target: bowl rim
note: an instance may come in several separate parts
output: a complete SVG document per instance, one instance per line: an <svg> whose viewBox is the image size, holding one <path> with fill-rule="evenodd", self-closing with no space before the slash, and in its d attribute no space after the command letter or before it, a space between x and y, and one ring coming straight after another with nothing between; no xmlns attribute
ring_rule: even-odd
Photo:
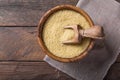
<svg viewBox="0 0 120 80"><path fill-rule="evenodd" d="M44 43L42 35L43 31L43 28L44 24L49 16L54 13L62 9L67 9L75 11L81 14L83 15L81 16L84 16L89 23L92 28L94 24L92 20L88 14L83 10L75 6L69 5L61 5L57 6L47 11L42 17L39 22L38 27L38 41L40 46L44 52L46 54L51 58L61 62L70 62L77 61L81 59L87 55L89 50L91 50L91 48L92 48L94 44L94 40L92 38L87 48L79 55L75 57L71 58L62 58L54 55L49 51Z"/></svg>

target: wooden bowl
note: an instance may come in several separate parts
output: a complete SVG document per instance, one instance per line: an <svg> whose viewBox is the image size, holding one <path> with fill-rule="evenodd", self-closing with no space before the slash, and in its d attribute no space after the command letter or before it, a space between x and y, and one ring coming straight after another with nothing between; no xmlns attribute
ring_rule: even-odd
<svg viewBox="0 0 120 80"><path fill-rule="evenodd" d="M44 43L42 35L44 23L45 23L49 16L59 10L66 9L75 11L79 13L84 16L89 23L91 27L94 25L93 22L86 12L81 9L71 5L59 5L61 6L57 6L47 11L41 19L38 25L38 40L40 45L42 49L47 55L53 59L58 60L56 61L66 62L70 62L77 61L85 57L88 53L88 52L93 46L94 41L91 39L90 43L88 47L87 49L86 47L86 50L78 56L77 56L73 58L64 58L58 57L54 55L47 49L45 44Z"/></svg>

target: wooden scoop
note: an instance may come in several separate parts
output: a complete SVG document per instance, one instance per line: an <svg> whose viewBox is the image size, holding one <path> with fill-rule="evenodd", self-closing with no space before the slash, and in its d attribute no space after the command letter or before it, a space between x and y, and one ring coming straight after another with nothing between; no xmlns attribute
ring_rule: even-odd
<svg viewBox="0 0 120 80"><path fill-rule="evenodd" d="M103 39L104 37L103 28L99 26L95 26L88 28L90 29L84 29L86 30L82 29L79 25L73 25L71 26L66 26L63 28L68 29L73 29L75 34L73 38L73 39L65 41L62 42L65 44L80 44L82 40L83 37L87 37L95 39Z"/></svg>

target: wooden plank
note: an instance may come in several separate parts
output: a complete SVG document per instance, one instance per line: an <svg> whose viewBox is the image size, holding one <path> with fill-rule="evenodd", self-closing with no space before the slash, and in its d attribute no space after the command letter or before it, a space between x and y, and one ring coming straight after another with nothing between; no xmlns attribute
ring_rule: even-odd
<svg viewBox="0 0 120 80"><path fill-rule="evenodd" d="M0 27L0 60L22 60L26 61L24 60L28 61L26 60L31 61L42 61L43 58L45 54L44 54L39 45L37 39L37 28L35 27ZM119 54L117 61L118 62L120 62L120 56Z"/></svg>
<svg viewBox="0 0 120 80"><path fill-rule="evenodd" d="M46 11L55 6L63 4L67 4L76 5L76 3L79 1L77 0L0 0L0 26L37 26L38 23L41 17Z"/></svg>
<svg viewBox="0 0 120 80"><path fill-rule="evenodd" d="M120 80L120 63L117 63L113 64L108 72L108 73L105 78L104 80Z"/></svg>
<svg viewBox="0 0 120 80"><path fill-rule="evenodd" d="M25 27L24 28L22 27L0 27L0 60L30 60L28 61L32 60L37 61L35 60L39 61L42 60L43 56L44 58L44 54L40 48L40 46L38 44L36 32L36 28L34 27L27 27L29 28Z"/></svg>
<svg viewBox="0 0 120 80"><path fill-rule="evenodd" d="M48 64L44 62L0 62L0 80L9 80L7 79L12 80L74 80L74 79L60 71L52 67ZM120 78L120 63L117 63L113 64L104 80L119 80Z"/></svg>
<svg viewBox="0 0 120 80"><path fill-rule="evenodd" d="M9 80L7 79L12 80L74 80L74 79L63 73L54 68L50 67L47 63L43 62L0 62L0 80Z"/></svg>

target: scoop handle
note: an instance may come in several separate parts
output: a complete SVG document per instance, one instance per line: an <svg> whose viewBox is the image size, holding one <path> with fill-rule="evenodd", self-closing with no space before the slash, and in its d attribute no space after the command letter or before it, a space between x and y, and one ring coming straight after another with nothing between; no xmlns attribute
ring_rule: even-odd
<svg viewBox="0 0 120 80"><path fill-rule="evenodd" d="M100 26L94 26L92 27L91 27L87 29L84 30L82 29L79 30L79 35L84 36L82 37L87 37L95 39L103 39L104 37L103 28Z"/></svg>

